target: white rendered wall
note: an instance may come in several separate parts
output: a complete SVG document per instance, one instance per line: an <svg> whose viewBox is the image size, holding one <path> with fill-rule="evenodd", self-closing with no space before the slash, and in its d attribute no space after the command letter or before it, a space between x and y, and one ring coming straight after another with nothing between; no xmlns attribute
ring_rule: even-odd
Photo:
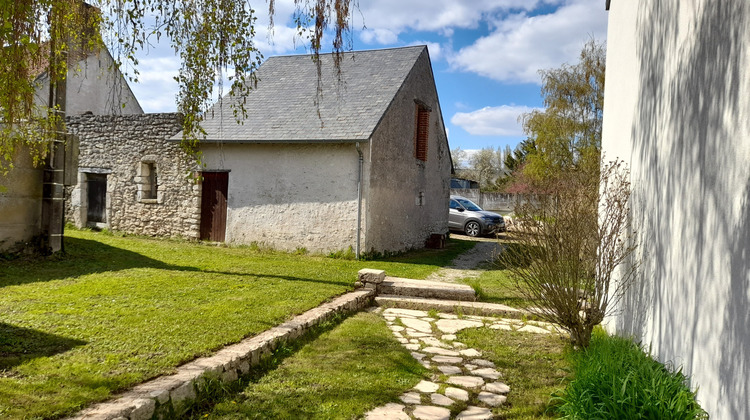
<svg viewBox="0 0 750 420"><path fill-rule="evenodd" d="M35 235L39 234L41 229L42 179L43 171L40 166L34 169L28 150L21 147L17 152L14 162L15 167L6 175L0 175L0 252L8 250L14 251L22 249L24 244L31 240Z"/></svg>
<svg viewBox="0 0 750 420"><path fill-rule="evenodd" d="M79 115L90 112L96 115L119 115L142 114L143 110L135 97L126 81L114 64L114 60L106 49L101 49L97 52L90 54L71 67L68 73L67 86L66 115ZM39 86L36 91L35 104L46 106L49 95L49 80L45 73L38 81Z"/></svg>
<svg viewBox="0 0 750 420"><path fill-rule="evenodd" d="M750 419L750 202L750 1L613 0L610 7L603 135L603 149L607 159L622 158L632 166L634 220L642 234L642 261L639 282L622 304L623 311L613 321L618 332L642 340L660 360L681 365L699 391L699 401L714 419Z"/></svg>
<svg viewBox="0 0 750 420"><path fill-rule="evenodd" d="M250 244L254 242L285 250L304 248L311 252L327 252L355 248L356 241L357 189L357 177L358 157L354 144L245 144L220 146L205 144L202 148L207 170L230 170L228 180L226 243Z"/></svg>

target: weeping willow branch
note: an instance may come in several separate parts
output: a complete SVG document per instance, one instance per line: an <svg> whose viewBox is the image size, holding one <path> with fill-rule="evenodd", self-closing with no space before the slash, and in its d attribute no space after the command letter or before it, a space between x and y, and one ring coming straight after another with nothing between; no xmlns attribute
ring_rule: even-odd
<svg viewBox="0 0 750 420"><path fill-rule="evenodd" d="M177 97L178 110L184 114L182 147L189 153L195 153L203 132L199 126L204 114L211 105L214 86L222 95L224 75L231 74L231 94L242 96L255 86L254 73L264 57L255 42L257 13L248 0L93 0L90 7L79 0L0 0L0 40L3 46L0 52L0 173L12 168L14 156L22 145L30 146L35 163L43 159L47 143L55 136L52 132L54 113L34 101L38 77L45 73L55 82L63 82L69 73L68 63L54 59L67 52L71 57L106 45L112 51L119 69L133 81L138 79L138 54L162 38L167 38L182 64L176 79L179 86ZM351 7L355 0L295 0L298 33L316 57L321 52L324 37L332 27L332 50L336 55L335 66L339 68L347 34L351 33L349 22ZM271 26L275 11L275 0L267 0ZM234 116L241 118L245 113L240 100ZM50 46L49 39L71 40Z"/></svg>

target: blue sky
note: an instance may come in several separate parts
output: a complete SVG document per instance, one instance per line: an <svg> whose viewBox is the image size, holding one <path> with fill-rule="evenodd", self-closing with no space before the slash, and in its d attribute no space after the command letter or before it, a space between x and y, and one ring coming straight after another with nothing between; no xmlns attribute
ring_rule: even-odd
<svg viewBox="0 0 750 420"><path fill-rule="evenodd" d="M428 44L442 110L451 146L470 151L488 147L515 147L524 137L517 119L520 114L542 106L538 70L558 67L564 63L575 63L582 46L588 39L606 40L607 14L603 0L359 0L359 10L354 10L352 44L354 50L376 49L421 44ZM146 112L175 112L176 83L172 79L179 67L179 62L167 45L158 45L140 57L140 82L131 86ZM259 11L256 42L265 56L309 53L295 37L296 31L291 18L294 7L294 0L276 0L275 28L270 38L267 26L267 14L262 12L266 5L256 7Z"/></svg>

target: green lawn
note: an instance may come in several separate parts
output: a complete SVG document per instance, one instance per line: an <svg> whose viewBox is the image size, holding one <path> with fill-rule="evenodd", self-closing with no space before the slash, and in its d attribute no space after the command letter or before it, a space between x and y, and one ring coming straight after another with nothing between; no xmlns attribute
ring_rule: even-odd
<svg viewBox="0 0 750 420"><path fill-rule="evenodd" d="M360 313L306 345L286 359L275 369L249 382L241 392L229 396L205 413L195 413L194 419L345 419L358 418L371 409L386 403L397 401L399 395L411 388L424 378L426 371L393 336L381 317L367 313Z"/></svg>
<svg viewBox="0 0 750 420"><path fill-rule="evenodd" d="M570 350L567 339L560 336L511 331L497 330L486 328L464 329L457 334L458 340L482 352L483 357L494 362L502 375L501 379L511 387L506 404L495 410L500 419L524 420L546 418L552 418L552 413L546 413L553 392L562 390L565 386L565 380L570 363L566 355Z"/></svg>
<svg viewBox="0 0 750 420"><path fill-rule="evenodd" d="M510 275L510 271L503 268L501 261L496 260L485 264L481 268L487 271L483 271L478 278L471 278L461 279L462 282L473 287L477 293L478 300L485 302L496 303L519 308L534 306L533 302L526 299ZM498 242L503 246L514 246L516 242L512 234L507 233L498 238Z"/></svg>
<svg viewBox="0 0 750 420"><path fill-rule="evenodd" d="M531 302L526 299L518 289L506 270L496 269L489 269L483 272L478 278L468 279L462 279L463 282L473 287L477 293L479 301L502 304L514 307L521 308L531 306Z"/></svg>
<svg viewBox="0 0 750 420"><path fill-rule="evenodd" d="M248 247L220 247L179 241L126 237L68 229L66 233L66 256L41 259L0 260L0 418L53 418L72 413L91 402L105 399L116 391L173 370L179 364L270 328L335 296L351 290L358 270L365 267L385 269L389 275L416 278L423 278L475 244L452 240L446 250L427 250L384 260L362 262L321 257L261 251Z"/></svg>

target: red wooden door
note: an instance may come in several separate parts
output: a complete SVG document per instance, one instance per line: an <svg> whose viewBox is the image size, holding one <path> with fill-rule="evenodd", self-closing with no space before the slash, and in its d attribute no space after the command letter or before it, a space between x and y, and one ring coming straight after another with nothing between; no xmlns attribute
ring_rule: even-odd
<svg viewBox="0 0 750 420"><path fill-rule="evenodd" d="M205 240L219 242L223 242L225 238L227 207L228 172L203 172L201 207L200 239Z"/></svg>

